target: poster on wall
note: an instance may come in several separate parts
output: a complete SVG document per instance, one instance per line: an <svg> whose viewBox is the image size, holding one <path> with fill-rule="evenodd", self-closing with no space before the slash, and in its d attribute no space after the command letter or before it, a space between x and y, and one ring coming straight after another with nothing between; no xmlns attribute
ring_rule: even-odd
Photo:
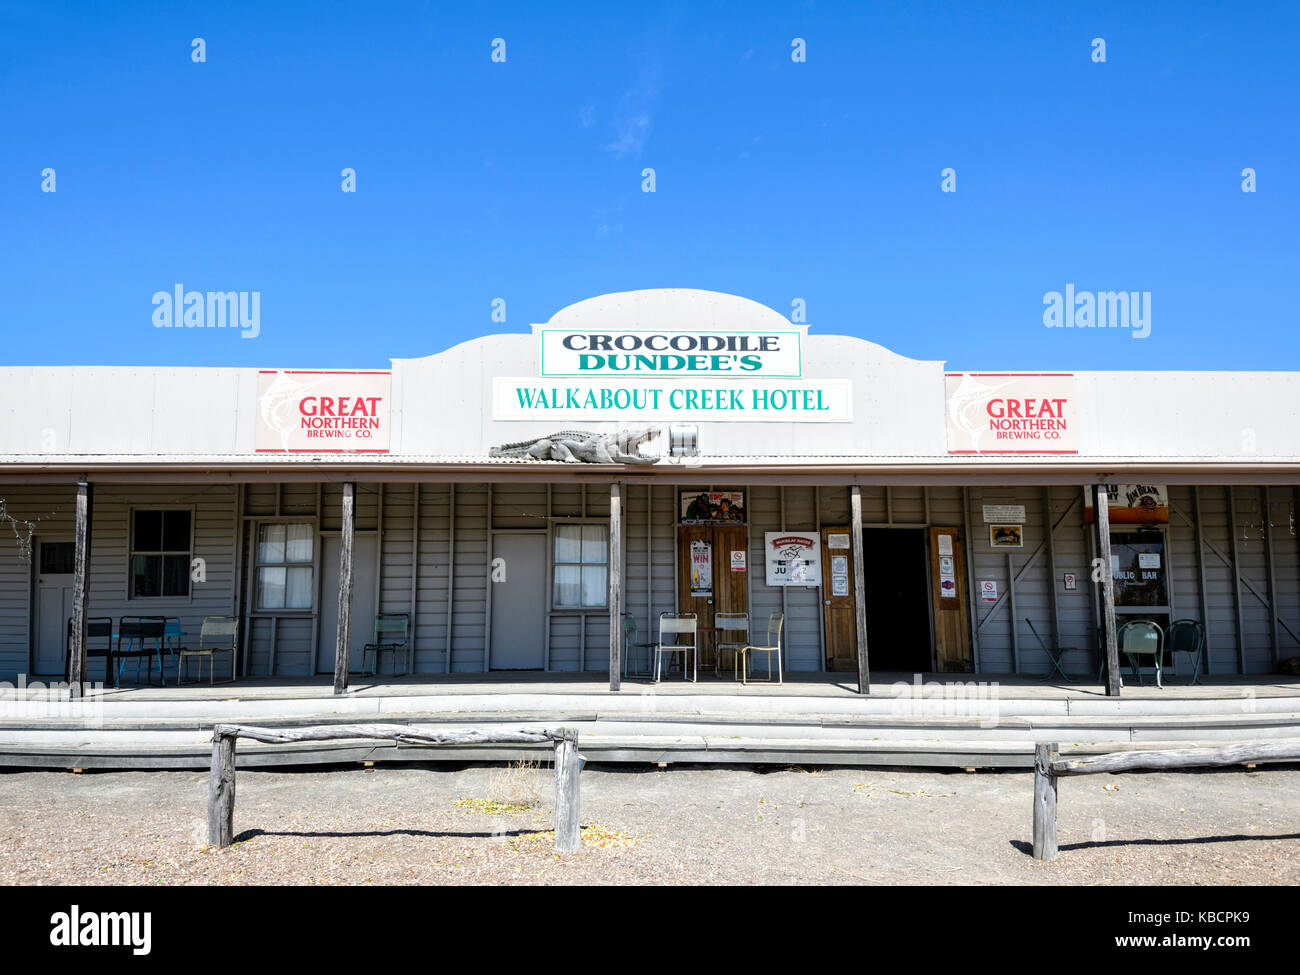
<svg viewBox="0 0 1300 975"><path fill-rule="evenodd" d="M817 586L821 584L820 547L820 532L765 532L764 539L766 570L766 581L769 586Z"/></svg>
<svg viewBox="0 0 1300 975"><path fill-rule="evenodd" d="M1023 526L1016 524L995 524L989 526L990 532L990 546L994 548L1023 548Z"/></svg>
<svg viewBox="0 0 1300 975"><path fill-rule="evenodd" d="M1169 520L1169 504L1166 486L1107 484L1109 520L1111 524L1166 524ZM1094 520L1092 489L1085 486L1085 524L1091 524Z"/></svg>
<svg viewBox="0 0 1300 975"><path fill-rule="evenodd" d="M391 372L379 372L291 370L261 370L259 374L258 397L255 425L255 451L296 453L389 452Z"/></svg>
<svg viewBox="0 0 1300 975"><path fill-rule="evenodd" d="M695 539L690 542L690 556L691 572L690 593L691 597L709 597L713 596L712 575L712 544L709 540Z"/></svg>
<svg viewBox="0 0 1300 975"><path fill-rule="evenodd" d="M746 519L744 491L682 491L680 495L680 505L679 509L681 525L717 525L744 524Z"/></svg>
<svg viewBox="0 0 1300 975"><path fill-rule="evenodd" d="M1075 412L1075 379L1072 373L949 373L945 375L946 389L947 445L949 454L1073 454L1078 453Z"/></svg>

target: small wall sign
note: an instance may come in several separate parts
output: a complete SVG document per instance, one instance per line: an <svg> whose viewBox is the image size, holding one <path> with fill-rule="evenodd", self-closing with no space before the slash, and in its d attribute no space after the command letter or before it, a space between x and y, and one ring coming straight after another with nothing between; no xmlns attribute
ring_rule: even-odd
<svg viewBox="0 0 1300 975"><path fill-rule="evenodd" d="M1075 573L1065 573L1063 578L1064 580L1064 589L1068 591L1073 591L1077 590L1077 577Z"/></svg>
<svg viewBox="0 0 1300 975"><path fill-rule="evenodd" d="M734 572L745 572L747 569L747 553L743 550L731 550L730 557L731 570Z"/></svg>

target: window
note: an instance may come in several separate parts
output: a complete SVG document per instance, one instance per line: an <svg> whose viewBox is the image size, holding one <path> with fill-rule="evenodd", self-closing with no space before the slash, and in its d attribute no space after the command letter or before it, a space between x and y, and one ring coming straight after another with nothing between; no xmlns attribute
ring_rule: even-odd
<svg viewBox="0 0 1300 975"><path fill-rule="evenodd" d="M73 574L75 570L75 546L73 542L43 542L40 546L40 554L39 571L42 575L65 574Z"/></svg>
<svg viewBox="0 0 1300 975"><path fill-rule="evenodd" d="M1163 607L1168 605L1163 534L1157 531L1113 533L1111 537L1112 575L1114 579L1115 603L1117 607Z"/></svg>
<svg viewBox="0 0 1300 975"><path fill-rule="evenodd" d="M192 511L186 510L137 509L133 512L131 539L131 598L166 597L185 597L190 594L191 534Z"/></svg>
<svg viewBox="0 0 1300 975"><path fill-rule="evenodd" d="M555 528L553 601L556 608L604 607L607 603L608 528L604 525L594 524L560 525Z"/></svg>
<svg viewBox="0 0 1300 975"><path fill-rule="evenodd" d="M308 523L296 524L275 524L260 524L256 551L257 571L257 597L256 604L259 609L282 609L311 610L313 603L313 558L314 526Z"/></svg>

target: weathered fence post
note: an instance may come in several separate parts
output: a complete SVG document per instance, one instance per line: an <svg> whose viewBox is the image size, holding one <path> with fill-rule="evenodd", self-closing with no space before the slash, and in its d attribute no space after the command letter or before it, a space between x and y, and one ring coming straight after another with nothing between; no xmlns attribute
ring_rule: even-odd
<svg viewBox="0 0 1300 975"><path fill-rule="evenodd" d="M1034 776L1033 839L1033 858L1041 860L1055 859L1058 851L1057 840L1057 781L1051 764L1059 758L1059 745L1040 743L1035 745Z"/></svg>
<svg viewBox="0 0 1300 975"><path fill-rule="evenodd" d="M573 729L565 729L564 736L555 740L555 825L556 849L560 852L573 852L581 847L580 829L581 807L580 784L580 772L584 761L578 753L577 732Z"/></svg>
<svg viewBox="0 0 1300 975"><path fill-rule="evenodd" d="M213 733L208 804L208 841L211 846L228 847L233 843L233 815L235 799L235 755L237 735L229 732L221 726L216 726Z"/></svg>

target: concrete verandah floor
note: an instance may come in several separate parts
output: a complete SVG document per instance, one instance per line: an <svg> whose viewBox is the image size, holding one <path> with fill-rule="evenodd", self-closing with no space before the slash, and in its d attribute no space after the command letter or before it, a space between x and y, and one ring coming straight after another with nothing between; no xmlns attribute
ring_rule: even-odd
<svg viewBox="0 0 1300 975"><path fill-rule="evenodd" d="M355 697L452 696L483 694L608 694L608 676L601 672L566 673L548 672L493 672L486 673L350 676L347 694ZM88 683L87 696L106 700L210 700L301 699L333 697L332 675L251 677L210 685L206 682L168 683L164 686L136 684L125 677L118 688ZM1002 699L1053 700L1105 698L1105 688L1092 677L1072 675L1077 682L1045 681L1034 675L878 672L871 675L871 696L912 697L942 694L938 688L975 684L996 687ZM645 677L626 677L621 694L638 695L653 687L656 695L857 698L857 678L855 673L787 673L784 684L740 683L727 673L715 677L711 669L700 673L698 682L683 681L677 674L656 684ZM1122 698L1161 700L1203 700L1248 697L1300 697L1300 676L1264 675L1201 676L1199 684L1191 685L1188 676L1166 675L1164 689L1158 688L1149 674L1143 687L1126 671ZM0 700L45 697L47 692L33 687L17 688L0 688Z"/></svg>

